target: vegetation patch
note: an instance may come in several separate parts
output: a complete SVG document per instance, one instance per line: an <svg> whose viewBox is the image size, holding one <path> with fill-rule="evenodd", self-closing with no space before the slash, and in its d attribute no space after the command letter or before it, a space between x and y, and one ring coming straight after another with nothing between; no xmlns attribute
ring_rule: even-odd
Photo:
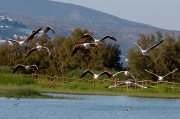
<svg viewBox="0 0 180 119"><path fill-rule="evenodd" d="M31 89L24 88L20 88L20 89L9 90L1 92L0 91L0 96L2 97L13 98L17 99L22 98L43 98L58 99L75 99L77 98L72 98L61 96L55 96L42 94L35 90Z"/></svg>

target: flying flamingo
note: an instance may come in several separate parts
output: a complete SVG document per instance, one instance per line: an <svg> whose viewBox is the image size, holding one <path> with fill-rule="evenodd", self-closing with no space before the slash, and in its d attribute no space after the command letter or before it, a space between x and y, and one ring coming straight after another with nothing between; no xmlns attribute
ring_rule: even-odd
<svg viewBox="0 0 180 119"><path fill-rule="evenodd" d="M26 54L25 59L27 57L33 52L37 50L41 51L46 50L47 50L51 59L53 59L53 58L49 49L49 48L42 46L38 44L37 45L37 46L28 51L27 56Z"/></svg>
<svg viewBox="0 0 180 119"><path fill-rule="evenodd" d="M22 41L12 40L10 39L9 41L17 43L22 46L24 43L28 43L28 41L33 39L34 36L38 33L39 33L39 31L43 28L41 28L37 30L32 33L30 33L27 37L27 38Z"/></svg>
<svg viewBox="0 0 180 119"><path fill-rule="evenodd" d="M51 28L48 24L45 29L40 31L39 32L40 36L44 35L46 37L49 39L51 39L51 37L49 37L47 33L50 29L55 35L55 32L52 27ZM31 33L32 33L36 30L32 30Z"/></svg>
<svg viewBox="0 0 180 119"><path fill-rule="evenodd" d="M77 54L77 51L83 48L85 49L89 49L93 47L97 47L99 50L99 47L97 43L86 43L82 44L79 44L74 46L73 51L72 49L71 57L73 57L76 52Z"/></svg>
<svg viewBox="0 0 180 119"><path fill-rule="evenodd" d="M148 52L163 42L165 40L162 40L159 42L155 44L149 48L145 50L142 49L130 36L131 39L134 43L141 51L143 55L148 55Z"/></svg>
<svg viewBox="0 0 180 119"><path fill-rule="evenodd" d="M14 74L19 68L23 68L27 71L31 70L32 68L36 68L34 69L38 70L38 67L35 65L27 65L17 64L13 71Z"/></svg>
<svg viewBox="0 0 180 119"><path fill-rule="evenodd" d="M145 69L145 71L150 73L158 77L159 82L160 81L164 80L165 77L171 74L177 70L179 69L177 67L176 69L169 73L163 76L160 76L156 74Z"/></svg>
<svg viewBox="0 0 180 119"><path fill-rule="evenodd" d="M98 74L96 74L92 71L88 69L87 70L83 72L83 74L79 77L82 78L88 73L92 74L94 79L95 79L95 80L99 78L99 76L104 75L102 74L106 74L110 79L112 76L112 75L110 72L106 71L102 72Z"/></svg>
<svg viewBox="0 0 180 119"><path fill-rule="evenodd" d="M129 75L133 78L134 82L130 81L127 81L113 85L114 86L109 86L108 88L116 87L119 86L123 85L134 86L138 86L144 88L148 88L137 83L137 79L128 71L121 71L116 73L111 77L115 77L115 76L120 73L124 73L124 75L129 76Z"/></svg>
<svg viewBox="0 0 180 119"><path fill-rule="evenodd" d="M85 38L89 37L93 38L94 42L95 43L99 43L107 38L109 38L115 41L117 41L117 39L110 35L107 35L103 37L100 39L96 39L95 37L88 33L84 34L81 38Z"/></svg>

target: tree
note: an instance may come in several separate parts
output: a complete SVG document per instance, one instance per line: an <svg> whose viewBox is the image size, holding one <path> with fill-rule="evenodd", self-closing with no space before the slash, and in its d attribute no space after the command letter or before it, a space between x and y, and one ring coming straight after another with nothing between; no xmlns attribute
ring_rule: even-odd
<svg viewBox="0 0 180 119"><path fill-rule="evenodd" d="M179 58L178 53L180 46L179 42L180 41L176 42L174 35L166 35L163 43L149 52L149 56L145 56L135 51L138 50L136 47L134 47L128 51L128 56L129 60L128 64L130 68L137 76L138 77L142 79L152 79L155 81L156 81L156 77L144 71L144 69L145 69L149 70L159 75L164 75L178 67L179 67ZM142 46L143 49L145 49L162 40L162 34L158 31L155 37L153 34L147 35L140 35L140 39L137 41L140 46ZM169 81L171 81L175 79L174 77L178 78L176 75L178 74L176 73L174 73L165 78Z"/></svg>
<svg viewBox="0 0 180 119"><path fill-rule="evenodd" d="M68 72L71 70L78 69L76 68L82 69L86 69L88 68L98 70L102 70L107 67L107 68L112 69L119 69L121 68L120 61L120 53L121 55L120 45L114 44L106 44L105 40L100 46L99 45L100 49L96 48L88 49L82 49L77 52L73 57L71 57L71 53L74 46L78 44L81 44L87 42L91 42L92 40L91 38L83 39L82 40L81 36L86 33L90 33L87 29L81 30L83 29L77 28L70 34L72 35L67 37L61 36L57 36L54 40L50 40L43 36L36 38L29 42L29 45L26 47L22 47L16 44L8 49L7 45L4 45L0 46L1 51L0 54L3 58L0 59L1 66L2 65L7 65L7 60L6 60L8 56L14 58L9 60L13 66L19 63L27 65L36 64L39 68L39 72L37 73L44 75L53 75L67 76ZM54 59L50 59L48 52L39 51L37 50L33 52L26 58L25 57L26 53L31 49L35 47L37 43L40 45L48 47Z"/></svg>

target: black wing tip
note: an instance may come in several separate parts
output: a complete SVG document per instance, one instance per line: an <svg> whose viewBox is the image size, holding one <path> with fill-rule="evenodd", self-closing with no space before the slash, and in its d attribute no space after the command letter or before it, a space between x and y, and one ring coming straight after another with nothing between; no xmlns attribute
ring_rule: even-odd
<svg viewBox="0 0 180 119"><path fill-rule="evenodd" d="M43 28L41 27L37 30L41 30Z"/></svg>
<svg viewBox="0 0 180 119"><path fill-rule="evenodd" d="M53 59L52 55L50 55L50 58Z"/></svg>
<svg viewBox="0 0 180 119"><path fill-rule="evenodd" d="M164 39L159 42L160 43L164 42L164 41Z"/></svg>
<svg viewBox="0 0 180 119"><path fill-rule="evenodd" d="M75 53L71 53L71 57L73 57Z"/></svg>
<svg viewBox="0 0 180 119"><path fill-rule="evenodd" d="M28 55L26 55L24 59L28 57Z"/></svg>

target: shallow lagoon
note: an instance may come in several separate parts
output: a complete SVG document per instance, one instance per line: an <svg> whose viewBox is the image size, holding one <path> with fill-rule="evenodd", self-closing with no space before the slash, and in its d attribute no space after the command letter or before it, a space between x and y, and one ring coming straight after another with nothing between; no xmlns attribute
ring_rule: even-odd
<svg viewBox="0 0 180 119"><path fill-rule="evenodd" d="M138 119L143 118L152 119L156 118L165 119L171 119L169 118L175 119L180 118L180 99L165 99L145 98L141 98L122 96L112 96L90 95L81 95L61 94L48 94L50 95L63 96L77 98L83 98L83 100L56 99L24 99L24 98L17 100L13 98L8 99L4 98L0 98L0 115L1 119L13 119L11 118L20 119L76 119L111 119L109 118L118 119L122 118L125 119ZM19 104L17 106L13 105L17 103ZM128 108L129 112L125 112Z"/></svg>

